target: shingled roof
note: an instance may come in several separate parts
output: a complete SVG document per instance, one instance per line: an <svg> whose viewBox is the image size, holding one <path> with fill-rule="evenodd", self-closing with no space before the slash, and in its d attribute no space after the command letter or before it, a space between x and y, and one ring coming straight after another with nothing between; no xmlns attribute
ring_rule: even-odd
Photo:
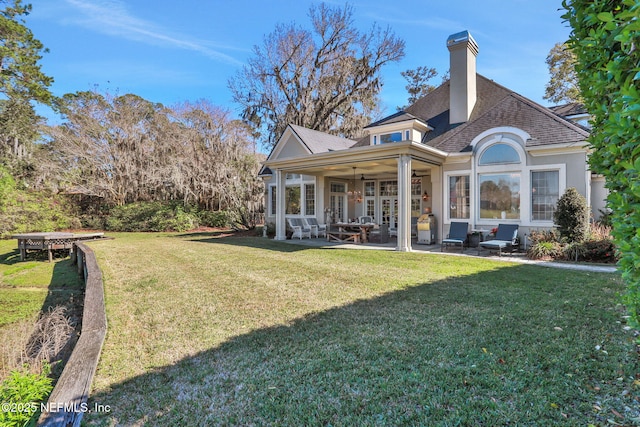
<svg viewBox="0 0 640 427"><path fill-rule="evenodd" d="M416 120L420 121L426 124L423 120L405 111L399 111L392 115L382 119L376 122L372 123L365 127L365 129L372 127L389 124L400 123L407 121L411 121Z"/></svg>
<svg viewBox="0 0 640 427"><path fill-rule="evenodd" d="M562 117L570 117L572 116L588 114L584 104L575 102L551 107L549 107L551 111L558 115Z"/></svg>
<svg viewBox="0 0 640 427"><path fill-rule="evenodd" d="M290 125L292 130L309 150L313 154L325 152L343 150L351 147L357 142L354 140L348 139L309 129L295 125Z"/></svg>
<svg viewBox="0 0 640 427"><path fill-rule="evenodd" d="M574 143L583 141L589 136L586 130L559 116L550 110L504 87L481 75L477 74L476 86L477 94L477 101L468 122L456 124L449 124L449 82L446 82L407 108L404 112L425 122L434 129L425 134L422 142L437 149L448 152L457 152L466 151L473 138L488 129L507 126L520 128L530 134L531 138L526 146ZM391 119L400 115L396 113L387 119ZM387 118L375 123L386 123Z"/></svg>

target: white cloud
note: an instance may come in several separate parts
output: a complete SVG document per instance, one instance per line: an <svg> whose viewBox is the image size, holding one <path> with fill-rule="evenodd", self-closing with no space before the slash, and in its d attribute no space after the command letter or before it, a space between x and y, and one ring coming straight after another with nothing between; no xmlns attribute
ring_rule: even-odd
<svg viewBox="0 0 640 427"><path fill-rule="evenodd" d="M216 60L234 65L242 65L242 62L213 48L213 43L198 40L182 34L174 34L149 22L131 15L125 3L119 0L65 0L81 13L81 17L68 19L81 26L116 37L132 40L143 43L194 51Z"/></svg>

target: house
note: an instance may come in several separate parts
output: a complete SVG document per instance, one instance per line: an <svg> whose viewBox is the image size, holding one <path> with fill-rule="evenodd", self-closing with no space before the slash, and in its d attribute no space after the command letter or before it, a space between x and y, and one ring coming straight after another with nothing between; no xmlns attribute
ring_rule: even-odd
<svg viewBox="0 0 640 427"><path fill-rule="evenodd" d="M266 184L266 220L276 224L276 239L285 239L286 217L315 217L321 222L343 221L363 215L373 216L376 222L387 224L397 237L397 251L411 251L412 222L428 207L437 220L437 241L445 236L452 221L468 221L473 229L491 229L501 223L518 223L521 236L531 229L551 228L557 200L567 188L574 187L585 196L595 216L603 208L606 195L603 179L592 174L587 166L589 129L579 122L584 119L584 111L573 105L555 110L540 105L476 73L477 44L468 31L449 36L447 46L450 53L450 80L405 109L367 126L365 136L358 140L351 140L292 125L287 128L266 160L261 174Z"/></svg>

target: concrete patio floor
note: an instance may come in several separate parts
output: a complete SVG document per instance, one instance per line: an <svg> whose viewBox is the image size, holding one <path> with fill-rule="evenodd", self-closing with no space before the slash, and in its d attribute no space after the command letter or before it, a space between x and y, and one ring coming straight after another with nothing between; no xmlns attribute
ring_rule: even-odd
<svg viewBox="0 0 640 427"><path fill-rule="evenodd" d="M436 253L448 256L468 256L486 258L508 262L516 262L526 264L537 265L547 267L606 273L615 273L618 267L614 265L609 266L600 264L594 265L583 263L558 262L527 259L526 252L515 252L511 254L506 253L501 256L496 252L482 249L479 253L477 248L465 248L462 254L459 248L449 248L445 251L441 251L441 244L436 244L430 245L418 244L414 238L412 241L412 252ZM312 238L310 239L293 239L284 241L285 243L310 247L321 248L334 248L360 250L383 250L394 251L396 246L394 238L385 244L373 243L356 244L350 243L329 242L324 238Z"/></svg>

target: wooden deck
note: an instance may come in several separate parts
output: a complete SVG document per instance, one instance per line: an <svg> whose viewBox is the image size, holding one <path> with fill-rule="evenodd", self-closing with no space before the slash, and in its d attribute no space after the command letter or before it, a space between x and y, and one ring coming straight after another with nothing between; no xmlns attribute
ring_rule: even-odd
<svg viewBox="0 0 640 427"><path fill-rule="evenodd" d="M54 232L42 232L38 233L27 233L14 235L11 237L18 240L18 248L20 252L20 259L25 261L28 251L33 250L41 251L46 250L48 254L49 263L53 260L52 250L66 249L72 252L74 242L89 240L99 239L104 237L104 233L76 233Z"/></svg>

